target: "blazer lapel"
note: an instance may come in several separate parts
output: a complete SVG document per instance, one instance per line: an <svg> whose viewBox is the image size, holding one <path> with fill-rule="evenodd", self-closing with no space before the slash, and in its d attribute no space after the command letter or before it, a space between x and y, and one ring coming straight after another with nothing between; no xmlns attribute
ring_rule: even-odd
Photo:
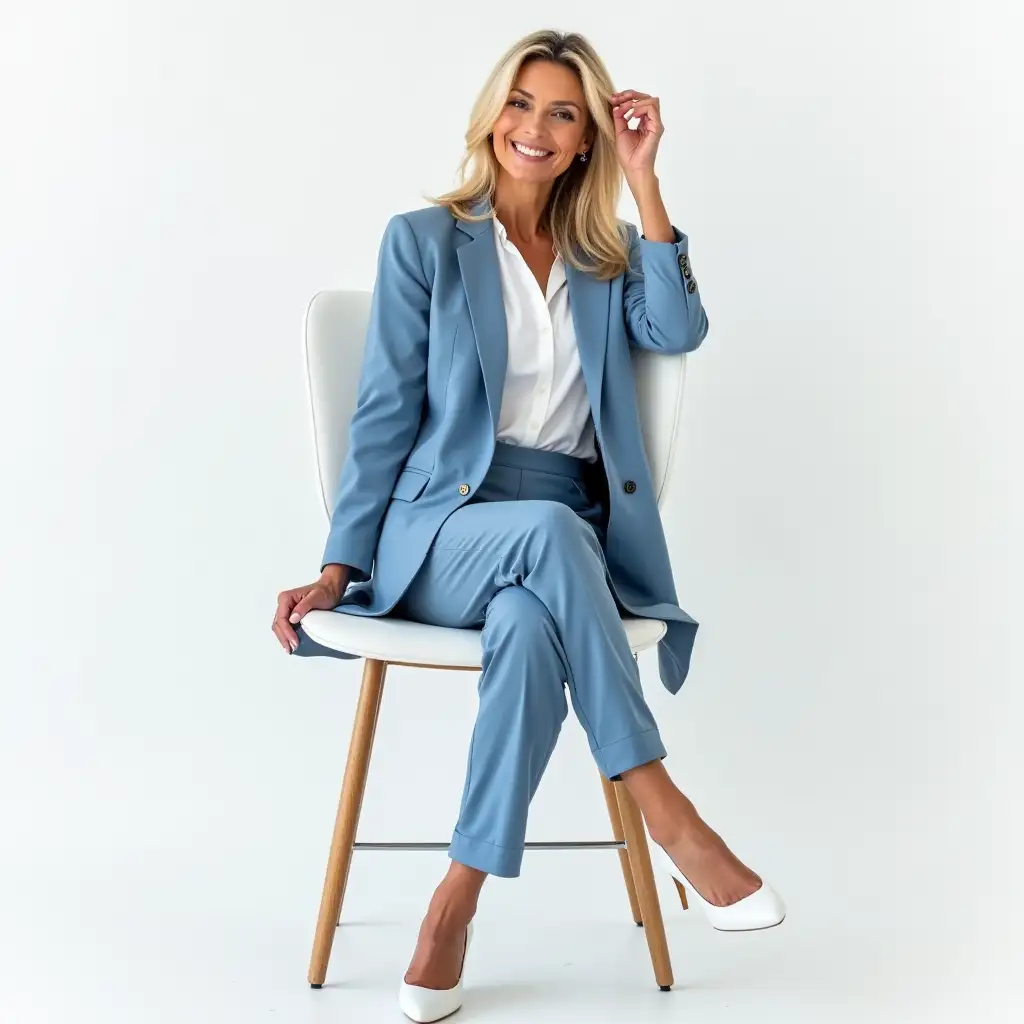
<svg viewBox="0 0 1024 1024"><path fill-rule="evenodd" d="M458 258L475 336L493 428L497 429L507 365L508 339L500 272L495 246L493 219L476 222L457 221L457 226L472 239L458 247ZM600 430L600 413L609 324L610 281L603 281L565 262L570 307L583 374L597 430ZM485 199L474 206L474 213L483 213L491 206Z"/></svg>
<svg viewBox="0 0 1024 1024"><path fill-rule="evenodd" d="M581 367L590 401L596 429L600 433L601 425L600 416L604 369L609 331L609 306L611 291L610 280L599 280L592 274L579 270L567 262L566 269L570 308L580 356Z"/></svg>
<svg viewBox="0 0 1024 1024"><path fill-rule="evenodd" d="M458 258L475 337L493 429L496 435L507 366L507 326L499 267L493 234L493 221L469 222L458 220L457 226L473 239L458 247ZM474 211L479 213L486 207L487 203L478 203Z"/></svg>

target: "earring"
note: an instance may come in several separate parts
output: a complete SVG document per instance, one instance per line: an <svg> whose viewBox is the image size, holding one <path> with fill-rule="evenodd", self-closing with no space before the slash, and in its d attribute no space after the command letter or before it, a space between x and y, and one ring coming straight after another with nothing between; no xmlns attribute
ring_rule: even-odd
<svg viewBox="0 0 1024 1024"><path fill-rule="evenodd" d="M587 152L583 152L580 156L580 162L585 164L588 160L588 156Z"/></svg>

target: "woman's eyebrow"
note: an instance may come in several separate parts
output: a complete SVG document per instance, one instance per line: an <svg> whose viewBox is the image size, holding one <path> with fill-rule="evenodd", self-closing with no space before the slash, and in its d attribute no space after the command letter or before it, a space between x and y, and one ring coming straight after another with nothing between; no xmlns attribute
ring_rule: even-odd
<svg viewBox="0 0 1024 1024"><path fill-rule="evenodd" d="M581 109L579 105L573 101L565 100L554 101L549 105L554 106L571 106L579 110ZM514 86L513 91L520 93L532 101L535 97L527 91Z"/></svg>

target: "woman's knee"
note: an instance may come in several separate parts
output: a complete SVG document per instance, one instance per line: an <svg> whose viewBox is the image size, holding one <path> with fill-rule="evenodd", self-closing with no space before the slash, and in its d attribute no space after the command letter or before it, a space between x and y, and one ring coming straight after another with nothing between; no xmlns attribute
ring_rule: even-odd
<svg viewBox="0 0 1024 1024"><path fill-rule="evenodd" d="M484 631L491 644L498 642L528 650L557 643L557 632L552 618L546 606L533 592L520 585L512 585L499 590L491 600L486 611Z"/></svg>

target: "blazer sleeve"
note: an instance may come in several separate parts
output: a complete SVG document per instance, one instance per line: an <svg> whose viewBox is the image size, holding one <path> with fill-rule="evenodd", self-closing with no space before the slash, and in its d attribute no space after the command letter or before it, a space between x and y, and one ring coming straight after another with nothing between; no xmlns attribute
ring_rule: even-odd
<svg viewBox="0 0 1024 1024"><path fill-rule="evenodd" d="M355 411L349 428L349 446L340 476L322 564L337 563L351 566L350 582L363 582L369 578L383 518L398 476L418 433L425 398L429 331L430 286L424 273L416 239L408 221L399 213L388 222L381 243Z"/></svg>
<svg viewBox="0 0 1024 1024"><path fill-rule="evenodd" d="M625 321L629 343L635 347L671 354L688 352L697 349L708 332L708 321L689 261L687 236L673 226L675 242L658 242L645 239L633 224L627 224L629 243L629 268L625 275L623 294Z"/></svg>

